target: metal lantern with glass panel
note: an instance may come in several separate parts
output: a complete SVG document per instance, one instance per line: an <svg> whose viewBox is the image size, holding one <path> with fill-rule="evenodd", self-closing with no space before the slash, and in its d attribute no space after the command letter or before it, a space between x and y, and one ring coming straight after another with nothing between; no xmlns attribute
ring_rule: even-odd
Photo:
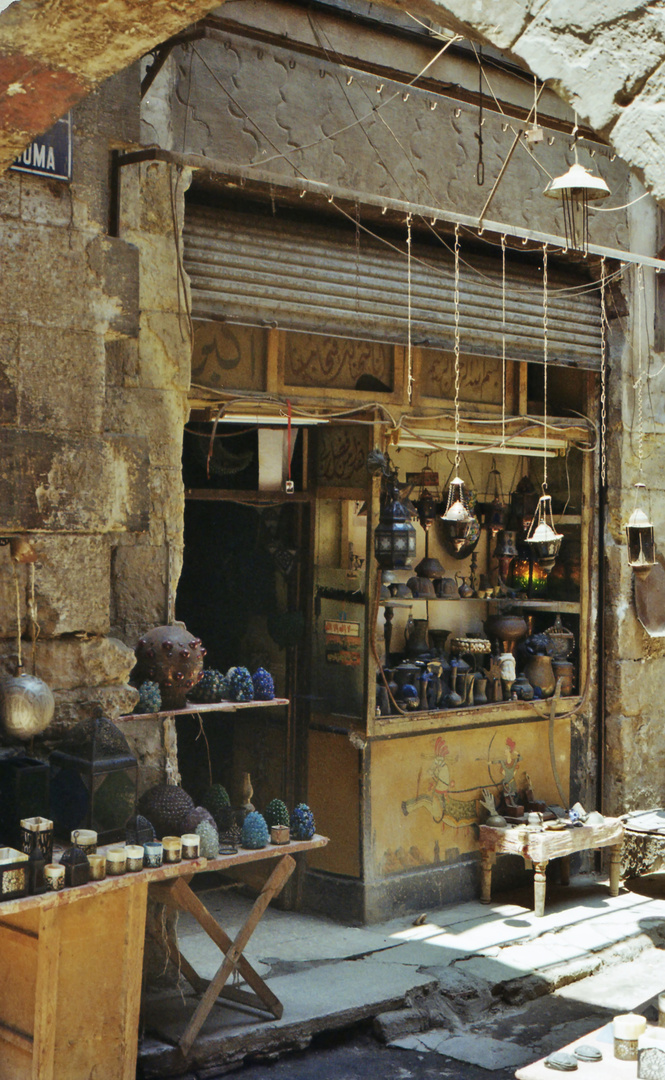
<svg viewBox="0 0 665 1080"><path fill-rule="evenodd" d="M529 547L533 558L547 574L553 569L564 535L556 531L553 520L551 496L547 495L547 449L548 427L547 402L548 348L547 323L548 315L548 256L547 245L543 244L543 475L542 494L539 499L533 519L529 527L525 540Z"/></svg>
<svg viewBox="0 0 665 1080"><path fill-rule="evenodd" d="M467 541L473 520L466 503L464 488L464 483L460 477L456 476L450 482L446 509L441 518L442 523L447 539L452 547L457 551L461 550Z"/></svg>
<svg viewBox="0 0 665 1080"><path fill-rule="evenodd" d="M450 481L446 509L441 518L443 529L447 540L454 551L459 552L463 549L469 535L474 519L469 511L464 491L464 484L458 473L461 461L460 446L460 347L459 324L460 238L460 225L456 222L455 229L454 252L454 310L455 324L454 347L455 395L454 409L455 435L455 477Z"/></svg>
<svg viewBox="0 0 665 1080"><path fill-rule="evenodd" d="M408 512L399 497L396 476L391 473L387 479L385 492L382 497L379 521L374 532L374 550L377 561L382 568L388 570L409 568L416 553L416 530L409 518Z"/></svg>
<svg viewBox="0 0 665 1080"><path fill-rule="evenodd" d="M535 514L525 540L531 547L534 560L548 573L552 570L560 550L563 534L557 532L553 522L551 497L544 493L539 500Z"/></svg>
<svg viewBox="0 0 665 1080"><path fill-rule="evenodd" d="M630 567L637 576L645 579L656 564L654 530L653 525L648 514L637 505L637 500L647 494L646 484L640 482L635 484L635 507L625 527L628 547L628 559Z"/></svg>
<svg viewBox="0 0 665 1080"><path fill-rule="evenodd" d="M51 774L50 786L51 814L57 831L68 836L74 829L87 828L97 831L100 844L124 838L126 822L136 813L138 762L131 753L126 738L112 722L103 717L79 722L59 749L52 752L49 759Z"/></svg>

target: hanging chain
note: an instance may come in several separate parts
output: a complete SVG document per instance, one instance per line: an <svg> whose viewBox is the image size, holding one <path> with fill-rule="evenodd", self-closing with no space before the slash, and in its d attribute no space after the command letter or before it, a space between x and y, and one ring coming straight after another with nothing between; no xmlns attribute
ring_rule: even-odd
<svg viewBox="0 0 665 1080"><path fill-rule="evenodd" d="M547 490L547 373L548 351L548 263L547 246L546 242L543 246L543 363L544 395L543 399L544 417L544 433L543 480L543 490Z"/></svg>
<svg viewBox="0 0 665 1080"><path fill-rule="evenodd" d="M455 375L455 472L459 472L460 459L459 442L459 428L460 424L459 409L460 383L460 360L459 303L459 283L460 273L459 240L460 226L458 221L455 226L454 259L454 270L455 274L454 285L454 353Z"/></svg>
<svg viewBox="0 0 665 1080"><path fill-rule="evenodd" d="M483 186L485 181L485 168L483 158L483 133L482 129L484 124L483 111L483 78L482 55L482 48L480 45L478 50L479 80L479 100L478 131L476 135L478 143L478 159L476 171L476 177L478 186Z"/></svg>
<svg viewBox="0 0 665 1080"><path fill-rule="evenodd" d="M638 468L641 480L643 478L643 440L644 436L643 423L643 382L642 359L642 323L644 315L644 276L642 264L637 266L637 295L638 343L638 364L637 379L635 385L637 396L638 422Z"/></svg>
<svg viewBox="0 0 665 1080"><path fill-rule="evenodd" d="M356 311L360 312L360 213L358 200L356 200L355 207L355 244L356 266Z"/></svg>
<svg viewBox="0 0 665 1080"><path fill-rule="evenodd" d="M411 229L412 215L408 214L406 219L407 229L407 391L409 404L412 404L413 386L414 380L413 376L412 353L411 309Z"/></svg>
<svg viewBox="0 0 665 1080"><path fill-rule="evenodd" d="M601 288L600 292L601 306L601 374L600 387L601 409L600 458L601 484L604 490L606 486L606 445L607 423L607 403L606 399L607 391L607 337L606 333L607 327L606 300L606 256L601 257Z"/></svg>
<svg viewBox="0 0 665 1080"><path fill-rule="evenodd" d="M502 428L501 447L505 448L506 420L506 237L504 233L501 238L502 262Z"/></svg>

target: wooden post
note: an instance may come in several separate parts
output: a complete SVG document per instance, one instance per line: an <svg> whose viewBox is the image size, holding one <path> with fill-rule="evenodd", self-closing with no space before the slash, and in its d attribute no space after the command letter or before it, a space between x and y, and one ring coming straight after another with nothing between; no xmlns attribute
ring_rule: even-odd
<svg viewBox="0 0 665 1080"><path fill-rule="evenodd" d="M544 916L546 889L546 873L547 861L534 863L534 912L537 918Z"/></svg>
<svg viewBox="0 0 665 1080"><path fill-rule="evenodd" d="M481 895L480 902L488 905L491 901L491 884L492 868L495 858L493 853L482 849L481 856Z"/></svg>
<svg viewBox="0 0 665 1080"><path fill-rule="evenodd" d="M610 846L610 895L614 897L618 896L619 890L621 862L622 844Z"/></svg>

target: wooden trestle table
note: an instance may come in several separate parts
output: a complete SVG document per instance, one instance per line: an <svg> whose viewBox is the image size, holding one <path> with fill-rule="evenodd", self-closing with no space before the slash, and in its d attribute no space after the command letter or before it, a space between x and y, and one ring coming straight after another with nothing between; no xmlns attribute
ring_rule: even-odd
<svg viewBox="0 0 665 1080"><path fill-rule="evenodd" d="M279 892L295 868L295 855L327 844L327 838L317 835L310 840L250 851L242 848L235 854L208 860L201 858L114 877L75 888L0 903L0 1080L87 1080L94 1075L109 1080L135 1080L147 901L149 894L171 906L189 910L225 956L218 972L208 986L170 943L171 955L202 998L179 1046L186 1055L218 996L248 1004L280 1017L283 1006L242 954L271 899ZM194 874L270 859L276 863L241 930L232 941L189 887ZM236 967L253 992L224 986Z"/></svg>

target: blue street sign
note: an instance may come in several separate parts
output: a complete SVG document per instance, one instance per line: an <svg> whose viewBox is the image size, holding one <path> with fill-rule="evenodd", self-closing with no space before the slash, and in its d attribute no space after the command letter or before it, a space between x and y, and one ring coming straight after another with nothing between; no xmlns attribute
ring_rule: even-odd
<svg viewBox="0 0 665 1080"><path fill-rule="evenodd" d="M67 181L71 180L72 152L71 127L71 114L67 113L48 131L33 141L14 162L10 168L19 171Z"/></svg>

